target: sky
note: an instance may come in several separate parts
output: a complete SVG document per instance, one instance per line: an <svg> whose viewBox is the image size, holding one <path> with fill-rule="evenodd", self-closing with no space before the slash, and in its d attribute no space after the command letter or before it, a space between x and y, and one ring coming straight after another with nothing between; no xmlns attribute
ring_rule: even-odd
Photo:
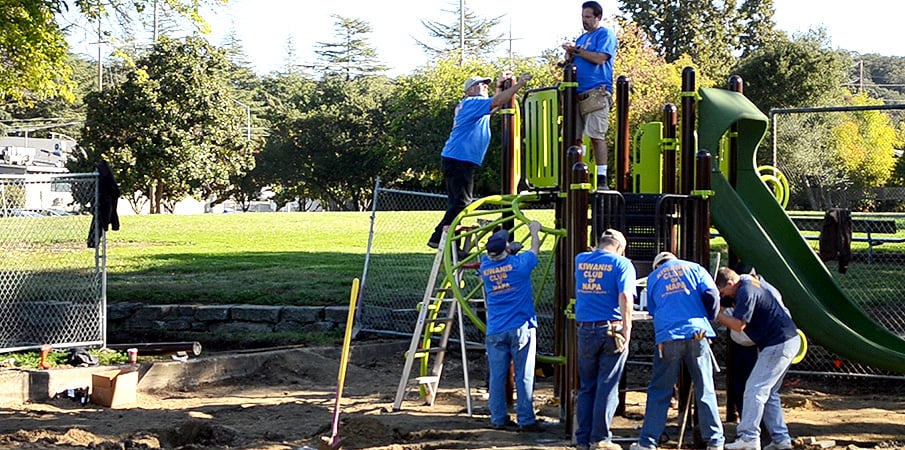
<svg viewBox="0 0 905 450"><path fill-rule="evenodd" d="M204 13L212 29L209 39L214 45L222 45L226 36L234 30L241 41L253 69L260 75L285 68L287 41L292 38L300 64L313 63L317 59L313 51L317 42L333 42L335 34L333 14L367 21L373 30L369 38L383 64L389 67L388 75L393 76L410 73L427 62L429 58L415 42L415 38L433 43L421 21L426 20L452 24L458 17L448 12L458 9L458 0L345 0L336 2L313 0L230 0L228 4ZM901 21L902 0L873 0L858 2L835 0L774 0L776 24L778 28L789 33L799 33L823 25L828 31L834 48L892 56L905 56L905 48L895 36ZM466 6L483 18L502 17L496 32L512 38L498 47L501 57L510 51L519 56L539 56L543 50L557 47L566 40L573 39L581 33L581 1L523 0L519 2L465 0ZM75 53L97 56L97 47L85 32L75 32L69 39ZM605 22L618 13L618 0L597 0L603 5Z"/></svg>

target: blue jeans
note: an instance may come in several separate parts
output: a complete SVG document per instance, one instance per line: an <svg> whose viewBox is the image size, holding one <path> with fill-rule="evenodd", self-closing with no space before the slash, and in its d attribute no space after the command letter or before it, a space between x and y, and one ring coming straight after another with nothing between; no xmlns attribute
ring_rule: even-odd
<svg viewBox="0 0 905 450"><path fill-rule="evenodd" d="M607 335L608 325L579 327L577 331L578 343L578 372L580 384L577 401L577 421L576 440L578 445L586 445L602 441L609 441L612 437L610 430L618 403L619 384L628 354L627 350L615 354L616 345L613 337Z"/></svg>
<svg viewBox="0 0 905 450"><path fill-rule="evenodd" d="M663 343L662 354L655 348L652 374L647 393L646 411L639 441L640 446L651 448L657 447L659 438L665 429L669 405L682 362L684 362L692 377L695 399L698 415L698 424L702 437L708 446L722 446L725 440L722 425L719 416L717 400L714 388L709 340L704 339L699 341L692 339L668 341Z"/></svg>
<svg viewBox="0 0 905 450"><path fill-rule="evenodd" d="M509 373L510 361L514 366L517 399L517 421L520 426L527 426L535 423L536 419L533 402L533 398L536 346L536 328L530 328L526 321L521 327L485 337L485 342L490 372L489 393L489 406L492 424L503 425L507 422L508 416L506 401L506 381Z"/></svg>
<svg viewBox="0 0 905 450"><path fill-rule="evenodd" d="M796 336L782 343L761 349L754 367L746 383L744 395L744 406L737 429L737 439L749 440L760 439L760 425L762 418L766 429L770 434L773 442L780 442L790 439L788 429L783 417L780 398L778 392L781 387L784 376L797 353L801 344L800 337Z"/></svg>

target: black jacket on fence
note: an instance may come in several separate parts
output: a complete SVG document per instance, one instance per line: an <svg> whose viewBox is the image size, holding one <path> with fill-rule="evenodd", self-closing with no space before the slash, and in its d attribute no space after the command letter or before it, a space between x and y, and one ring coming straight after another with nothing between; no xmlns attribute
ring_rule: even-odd
<svg viewBox="0 0 905 450"><path fill-rule="evenodd" d="M98 229L101 236L109 229L119 230L120 226L117 210L118 202L120 195L120 189L107 162L102 160L96 164L96 169L98 173L98 190L99 196L97 203L93 209L94 213L88 235L87 244L88 248L95 248L99 240L100 236L95 236L95 230Z"/></svg>
<svg viewBox="0 0 905 450"><path fill-rule="evenodd" d="M847 271L847 267L851 260L852 224L849 210L840 208L832 208L826 212L822 229L819 238L819 255L823 261L838 260L838 271L844 275Z"/></svg>

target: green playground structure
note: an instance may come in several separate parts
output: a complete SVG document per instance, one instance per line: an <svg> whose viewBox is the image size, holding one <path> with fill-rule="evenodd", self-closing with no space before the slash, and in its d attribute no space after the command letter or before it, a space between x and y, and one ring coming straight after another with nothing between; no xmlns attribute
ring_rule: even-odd
<svg viewBox="0 0 905 450"><path fill-rule="evenodd" d="M552 237L552 258L539 270L542 285L553 285L553 300L536 298L535 304L552 305L553 352L538 359L561 364L555 376L556 392L569 393L577 390L576 339L572 313L574 302L573 262L576 254L596 244L593 237L610 226L621 230L628 239L626 254L634 263L639 276L646 276L656 253L669 250L681 258L710 266L710 233L712 224L728 244L732 253L753 266L781 291L797 325L812 342L848 360L892 372L905 373L905 341L867 316L842 290L784 210L788 189L784 176L772 167L757 167L755 153L768 128L768 118L741 93L741 79L732 77L729 90L696 87L692 68L683 70L681 106L665 105L662 122L646 123L630 135L628 123L630 80L619 76L616 85L616 144L613 150L615 174L613 186L595 186L595 177L589 177L590 161L575 123L579 119L574 66L566 65L562 84L527 91L521 107L516 103L504 111L503 176L501 194L477 200L457 217L443 240L442 269L438 258L434 270L444 272L436 288L456 298L462 313L483 332L484 326L476 306L483 298L482 287L474 272L487 239L498 228L510 229L515 239L524 241L532 204L554 205L554 222L543 228L545 242ZM431 371L428 350L441 333L444 344L449 334L448 326L427 327L420 342L421 375L426 378ZM561 402L566 429L571 429L574 401L565 398ZM442 321L439 301L427 320ZM438 379L442 369L442 356L431 372ZM460 248L471 252L460 261ZM520 183L528 189L516 193Z"/></svg>

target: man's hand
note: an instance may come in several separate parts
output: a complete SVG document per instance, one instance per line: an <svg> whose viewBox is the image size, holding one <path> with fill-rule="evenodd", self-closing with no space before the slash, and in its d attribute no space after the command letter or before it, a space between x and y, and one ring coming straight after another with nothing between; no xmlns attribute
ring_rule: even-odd
<svg viewBox="0 0 905 450"><path fill-rule="evenodd" d="M698 341L702 340L706 338L706 330L702 329L698 330L700 331L694 333L693 335L694 339Z"/></svg>
<svg viewBox="0 0 905 450"><path fill-rule="evenodd" d="M506 80L511 80L515 77L514 76L513 72L506 70L508 71L503 71L500 75L498 79L497 87L502 89L504 84Z"/></svg>
<svg viewBox="0 0 905 450"><path fill-rule="evenodd" d="M562 48L570 55L573 53L576 47L574 42L569 41L562 44Z"/></svg>
<svg viewBox="0 0 905 450"><path fill-rule="evenodd" d="M523 84L525 84L532 79L532 75L529 73L522 73L519 77L519 82Z"/></svg>
<svg viewBox="0 0 905 450"><path fill-rule="evenodd" d="M540 239L538 234L541 228L541 223L535 220L530 222L529 222L527 226L532 238L531 246L531 250L535 255L539 255L541 243Z"/></svg>

